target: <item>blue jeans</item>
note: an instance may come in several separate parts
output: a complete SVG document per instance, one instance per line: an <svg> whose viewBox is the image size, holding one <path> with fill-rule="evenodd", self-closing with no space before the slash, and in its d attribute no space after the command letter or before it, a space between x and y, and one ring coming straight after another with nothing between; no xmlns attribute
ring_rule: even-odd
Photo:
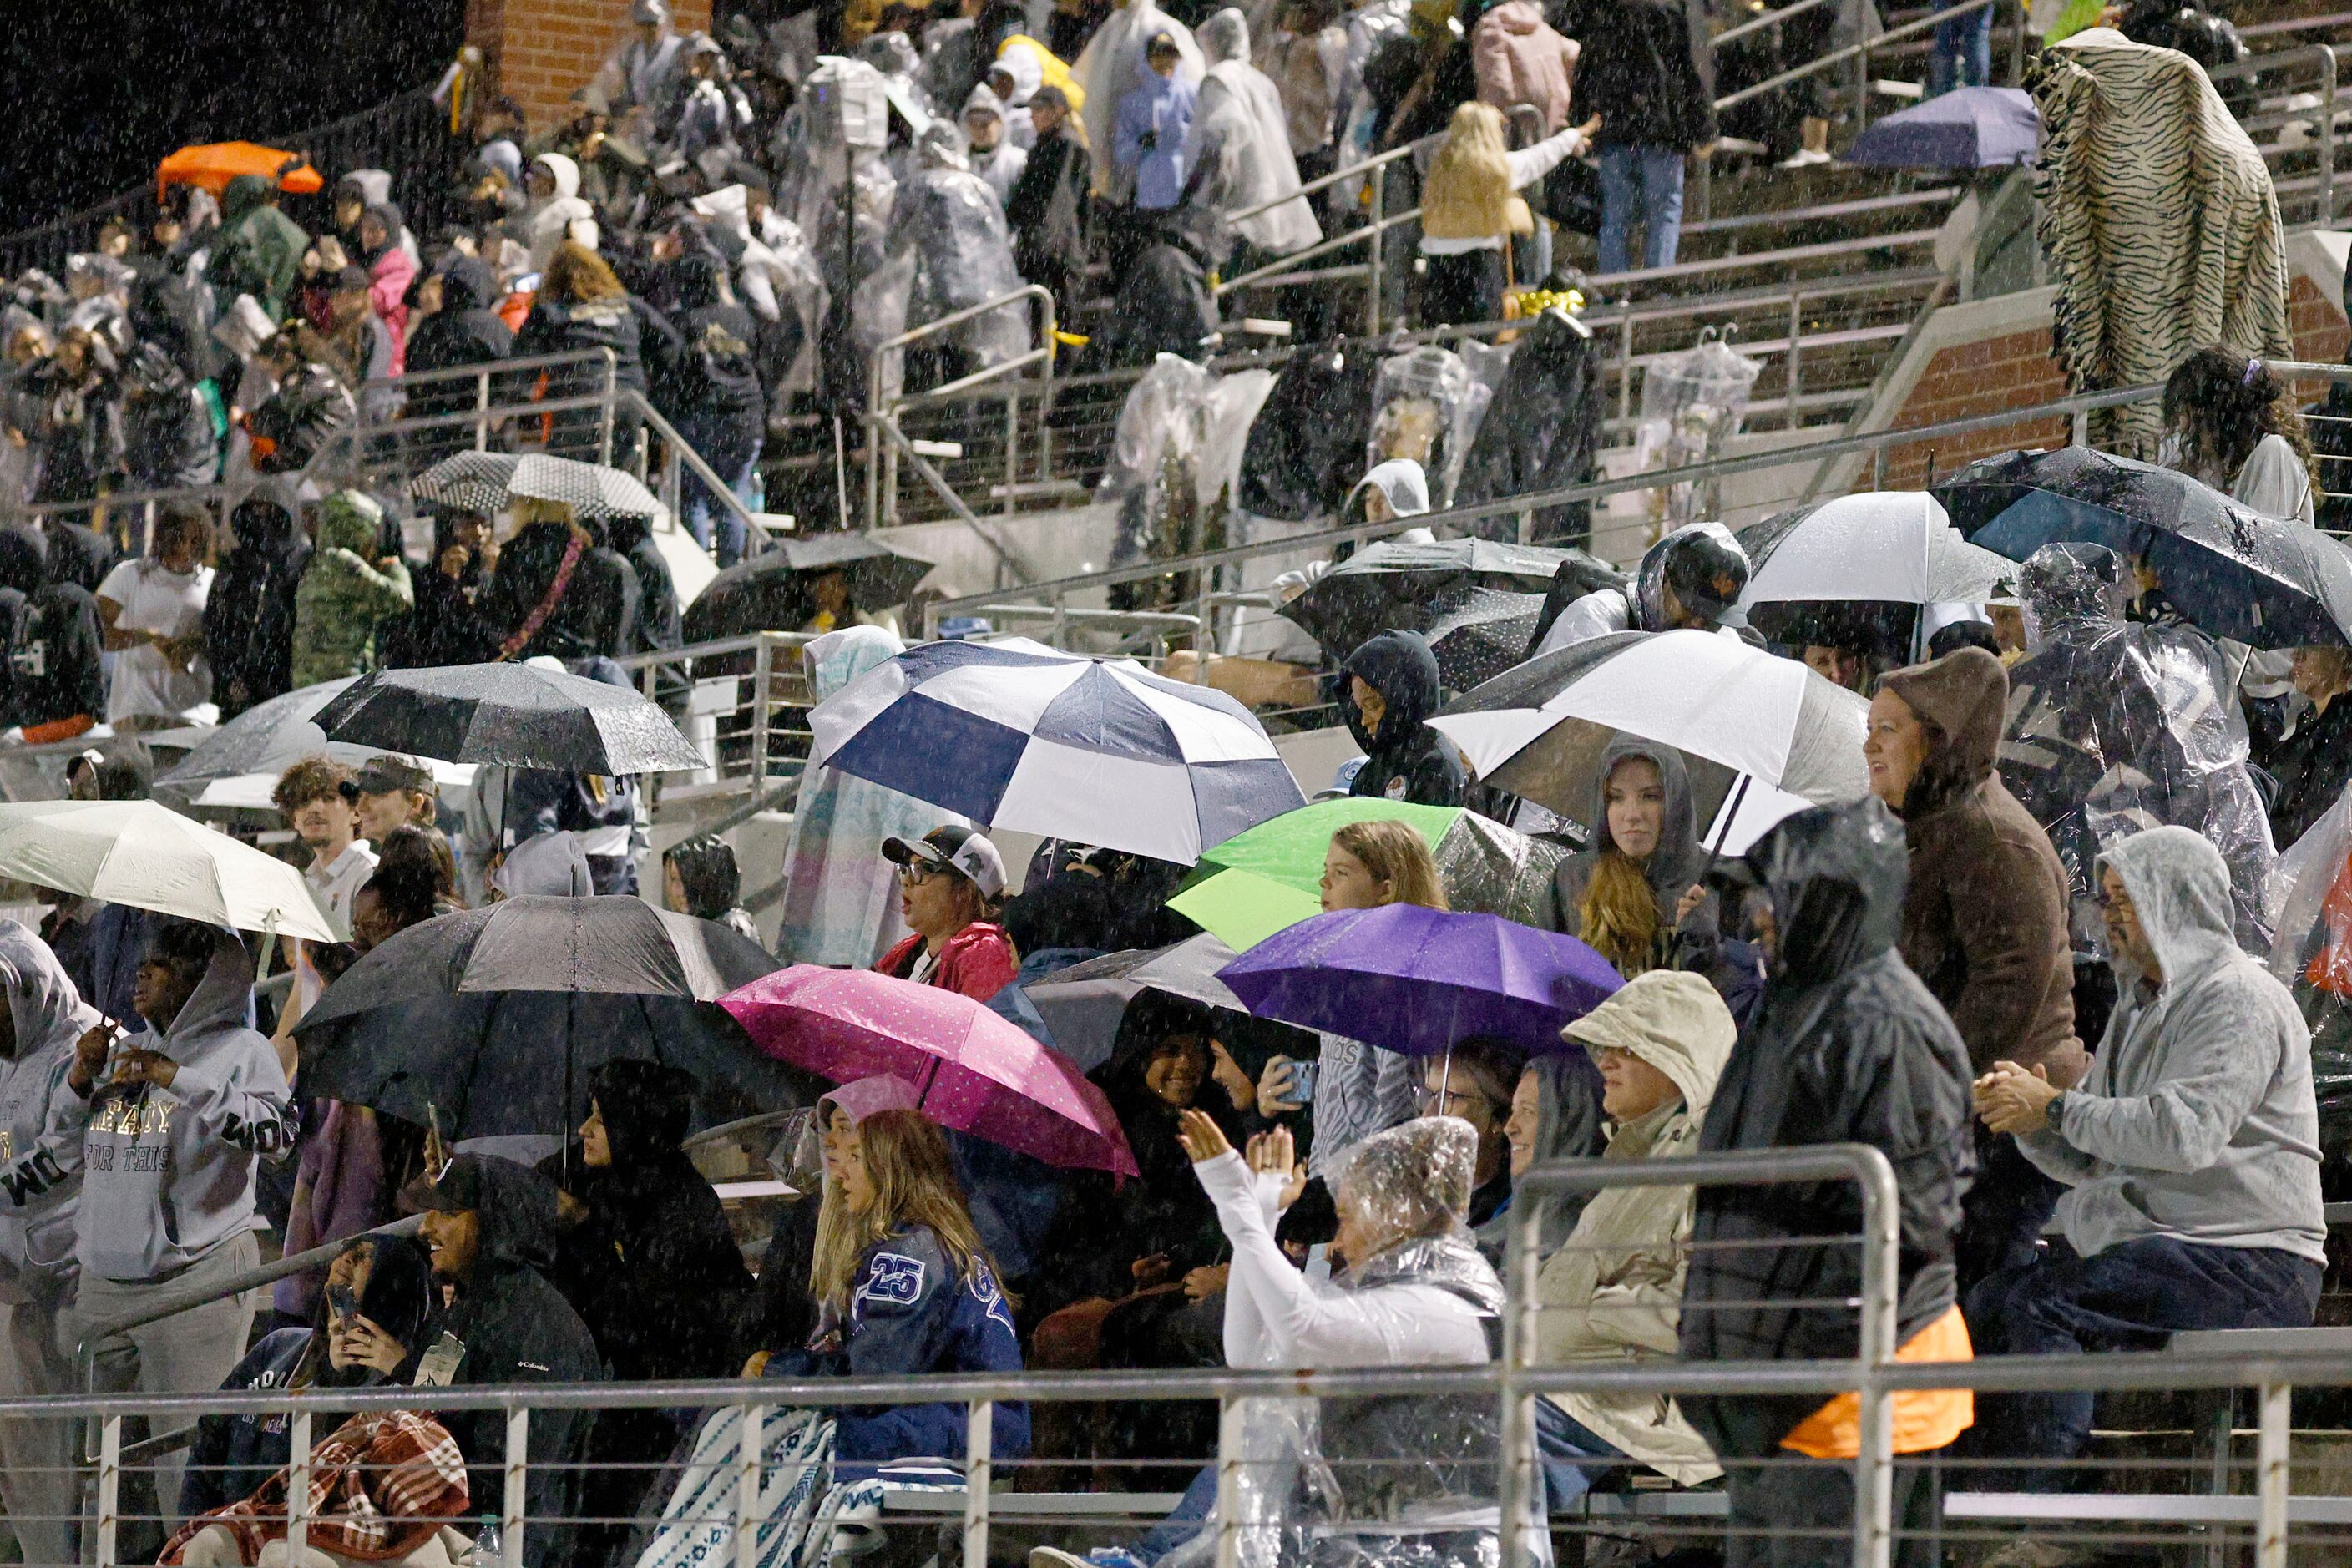
<svg viewBox="0 0 2352 1568"><path fill-rule="evenodd" d="M1549 1398L1536 1398L1538 1455L1545 1476L1548 1510L1554 1513L1566 1511L1591 1489L1599 1471L1630 1462L1629 1458L1568 1414Z"/></svg>
<svg viewBox="0 0 2352 1568"><path fill-rule="evenodd" d="M1598 242L1600 271L1612 274L1632 269L1629 242L1638 189L1646 221L1644 268L1673 266L1676 258L1683 205L1685 158L1680 151L1667 147L1611 143L1600 148L1602 207Z"/></svg>
<svg viewBox="0 0 2352 1568"><path fill-rule="evenodd" d="M1167 1517L1146 1531L1131 1550L1134 1556L1148 1565L1156 1563L1164 1556L1197 1535L1213 1512L1217 1493L1217 1475L1214 1466L1203 1468L1190 1483L1177 1506Z"/></svg>
<svg viewBox="0 0 2352 1568"><path fill-rule="evenodd" d="M739 562L743 556L749 534L734 510L721 506L690 468L681 475L680 487L684 524L693 537L706 549L713 551L715 562L722 569ZM764 442L755 442L736 472L730 473L714 460L713 468L727 482L730 489L747 510L757 510L752 484ZM681 431L701 451L691 431Z"/></svg>
<svg viewBox="0 0 2352 1568"><path fill-rule="evenodd" d="M1979 10L1937 24L1929 60L1929 97L1940 95L1959 87L1990 85L1990 38L1994 7L1987 5Z"/></svg>
<svg viewBox="0 0 2352 1568"><path fill-rule="evenodd" d="M1981 1354L2042 1354L2159 1350L2179 1331L2309 1326L2313 1319L2324 1271L2320 1262L2281 1249L2190 1245L2168 1237L2131 1240L2083 1258L2060 1240L2036 1264L1985 1279L1967 1299L1966 1314L1975 1348ZM2090 1434L2095 1396L2086 1392L1983 1395L1980 1444L1992 1456L2061 1461L2079 1456ZM2063 1472L2050 1469L2018 1478L2032 1489L2063 1490Z"/></svg>

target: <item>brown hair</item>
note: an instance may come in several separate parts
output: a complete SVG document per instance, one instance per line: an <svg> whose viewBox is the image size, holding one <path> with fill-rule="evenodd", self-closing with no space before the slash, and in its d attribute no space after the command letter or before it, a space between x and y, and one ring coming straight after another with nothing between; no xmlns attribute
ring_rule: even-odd
<svg viewBox="0 0 2352 1568"><path fill-rule="evenodd" d="M828 1183L822 1195L811 1274L811 1292L816 1300L846 1314L860 1258L877 1243L917 1226L929 1227L962 1280L971 1281L981 1269L998 1274L974 1227L944 1137L937 1126L916 1110L893 1109L876 1111L856 1124L850 1135L858 1138L874 1198L868 1209L854 1213L837 1184Z"/></svg>
<svg viewBox="0 0 2352 1568"><path fill-rule="evenodd" d="M354 784L357 776L352 769L326 755L314 755L299 760L284 772L272 792L271 801L281 813L290 816L303 806L324 798L344 799L344 786Z"/></svg>
<svg viewBox="0 0 2352 1568"><path fill-rule="evenodd" d="M1423 834L1406 823L1390 819L1371 819L1347 824L1334 831L1331 842L1361 863L1375 880L1389 882L1391 891L1390 901L1444 910L1449 908L1444 888Z"/></svg>
<svg viewBox="0 0 2352 1568"><path fill-rule="evenodd" d="M628 291L610 267L597 253L574 240L565 240L557 247L545 268L541 291L551 300L568 303L625 299Z"/></svg>
<svg viewBox="0 0 2352 1568"><path fill-rule="evenodd" d="M1612 846L1600 851L1578 911L1580 939L1611 963L1622 977L1630 978L1654 966L1660 923L1655 894L1642 868L1631 858Z"/></svg>

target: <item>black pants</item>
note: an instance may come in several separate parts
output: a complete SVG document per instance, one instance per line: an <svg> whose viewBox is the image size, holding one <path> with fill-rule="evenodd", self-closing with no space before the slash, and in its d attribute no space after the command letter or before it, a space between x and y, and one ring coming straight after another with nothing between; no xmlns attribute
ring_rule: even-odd
<svg viewBox="0 0 2352 1568"><path fill-rule="evenodd" d="M1768 1464L1729 1462L1726 1466L1729 1524L1724 1568L1849 1568L1853 1560L1853 1469L1851 1460L1810 1460L1790 1454ZM1896 1537L1893 1557L1897 1568L1930 1568L1938 1554L1933 1550L1938 1497L1927 1455L1899 1456L1894 1474L1892 1520Z"/></svg>
<svg viewBox="0 0 2352 1568"><path fill-rule="evenodd" d="M2013 1137L1991 1132L1978 1121L1976 1128L1977 1177L1963 1201L1963 1220L1955 1244L1958 1290L1964 1297L1980 1279L2031 1265L2035 1260L2041 1231L2049 1220L2064 1188L2042 1172L2020 1150Z"/></svg>
<svg viewBox="0 0 2352 1568"><path fill-rule="evenodd" d="M1506 278L1504 258L1500 248L1484 248L1460 254L1427 254L1420 317L1423 327L1470 324L1500 320Z"/></svg>

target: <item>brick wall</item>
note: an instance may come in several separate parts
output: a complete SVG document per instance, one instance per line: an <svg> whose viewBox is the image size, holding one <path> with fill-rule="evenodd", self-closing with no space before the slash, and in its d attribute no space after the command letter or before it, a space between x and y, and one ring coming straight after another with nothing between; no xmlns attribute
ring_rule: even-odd
<svg viewBox="0 0 2352 1568"><path fill-rule="evenodd" d="M629 35L627 0L467 0L467 40L483 49L499 92L515 99L527 111L535 134L567 117L570 93L586 83L611 51ZM710 0L672 0L674 24L681 33L709 26Z"/></svg>
<svg viewBox="0 0 2352 1568"><path fill-rule="evenodd" d="M1893 424L1898 430L1993 414L2064 397L2069 392L2062 368L2051 356L2047 326L1946 346L1936 353ZM2023 447L2064 445L2071 437L2071 421L2059 417L1889 448L1886 457L1885 489L1921 489L1931 463L1939 476L1972 459ZM2315 363L2342 363L2352 337L2340 307L2322 295L2307 278L2297 272L2291 277L2289 316L2298 358ZM1872 489L1872 473L1866 467L1856 478L1855 489ZM2318 395L2315 387L2305 389L2306 397Z"/></svg>

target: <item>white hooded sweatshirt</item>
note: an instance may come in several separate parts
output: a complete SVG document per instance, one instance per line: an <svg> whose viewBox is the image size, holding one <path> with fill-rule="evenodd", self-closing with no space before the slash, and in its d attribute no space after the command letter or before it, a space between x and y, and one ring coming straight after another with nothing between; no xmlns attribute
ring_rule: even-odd
<svg viewBox="0 0 2352 1568"><path fill-rule="evenodd" d="M16 921L0 921L0 987L5 987L16 1047L0 1078L0 1265L9 1283L39 1296L43 1285L60 1283L71 1270L82 1162L82 1117L68 1101L79 1102L66 1085L79 1037L100 1020L100 1011L84 1001L48 945L29 929Z"/></svg>
<svg viewBox="0 0 2352 1568"><path fill-rule="evenodd" d="M533 163L546 168L554 181L554 194L531 208L530 215L530 263L532 272L543 272L556 249L567 239L576 240L593 251L599 246L599 231L592 205L578 195L582 177L577 163L568 156L551 153L540 155Z"/></svg>

